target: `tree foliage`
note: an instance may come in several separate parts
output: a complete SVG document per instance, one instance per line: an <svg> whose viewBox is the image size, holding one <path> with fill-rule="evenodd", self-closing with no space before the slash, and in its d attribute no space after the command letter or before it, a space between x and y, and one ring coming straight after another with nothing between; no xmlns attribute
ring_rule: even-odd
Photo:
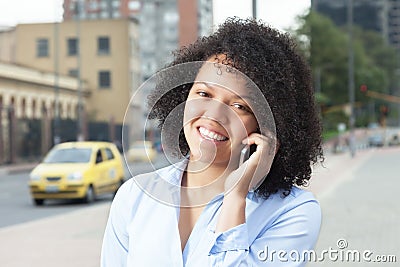
<svg viewBox="0 0 400 267"><path fill-rule="evenodd" d="M315 79L315 85L320 84L320 90L318 90L318 100L322 105L333 106L343 105L349 102L348 65L349 33L346 27L338 27L328 18L311 10L308 14L299 17L300 27L294 31L294 35L297 39L301 50L308 59L312 69ZM395 72L397 65L397 54L395 49L387 44L380 34L375 32L362 30L361 28L353 27L353 36L354 69L355 87L355 100L361 109L371 100L363 94L359 89L362 84L367 85L369 90L387 93L391 93L397 84ZM324 121L332 121L332 118L328 118L329 115L323 116Z"/></svg>

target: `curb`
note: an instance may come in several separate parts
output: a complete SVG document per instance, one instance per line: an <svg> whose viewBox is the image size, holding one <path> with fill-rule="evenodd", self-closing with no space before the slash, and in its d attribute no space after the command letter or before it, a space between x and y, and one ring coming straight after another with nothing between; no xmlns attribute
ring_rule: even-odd
<svg viewBox="0 0 400 267"><path fill-rule="evenodd" d="M7 175L17 174L22 173L30 172L32 169L38 165L38 163L31 163L27 164L23 164L9 165L0 166L0 176Z"/></svg>

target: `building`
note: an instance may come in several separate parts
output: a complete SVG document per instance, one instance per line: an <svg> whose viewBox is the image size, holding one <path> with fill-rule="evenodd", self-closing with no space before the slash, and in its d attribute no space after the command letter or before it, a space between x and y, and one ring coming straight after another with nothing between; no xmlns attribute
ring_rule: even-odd
<svg viewBox="0 0 400 267"><path fill-rule="evenodd" d="M140 72L138 38L138 24L136 19L105 19L103 20L87 20L67 21L60 23L21 24L16 26L12 31L8 30L4 34L0 33L0 44L4 44L0 49L6 53L0 52L0 61L41 71L74 78L80 81L76 94L80 100L78 107L77 124L77 139L121 141L122 129L125 113L129 105L130 98L139 85L140 81ZM81 86L84 82L87 87L90 96L83 102ZM83 122L87 122L86 127Z"/></svg>
<svg viewBox="0 0 400 267"><path fill-rule="evenodd" d="M382 34L382 36L387 42L395 47L400 49L400 0L353 0L353 22L364 29L378 32ZM347 24L347 12L348 0L337 0L333 1L329 0L312 0L312 5L313 9L320 13L329 17L337 25L341 26Z"/></svg>
<svg viewBox="0 0 400 267"><path fill-rule="evenodd" d="M213 29L212 0L96 0L64 0L64 20L68 21L78 19L94 19L92 20L119 18L137 18L139 21L139 42L141 69L140 78L141 82L145 82L154 74L172 60L172 51L193 42L200 36L207 35L211 33ZM143 86L140 91L136 93L132 106L135 111L129 114L135 114L135 118L131 118L140 125L146 125L146 132L152 131L156 126L146 120L148 112L144 103L149 91L152 86ZM136 135L135 139L145 137ZM136 112L139 108L141 112Z"/></svg>
<svg viewBox="0 0 400 267"><path fill-rule="evenodd" d="M13 27L9 27L1 29L0 30L0 60L3 62L10 63L15 62L15 31Z"/></svg>
<svg viewBox="0 0 400 267"><path fill-rule="evenodd" d="M70 123L76 121L79 101L77 92L79 88L82 90L82 97L81 101L85 104L90 96L90 92L85 81L80 84L78 79L64 75L57 75L52 72L46 72L37 70L33 68L24 67L13 64L0 62L0 164L7 162L15 162L17 158L37 158L45 154L52 145L52 136L54 136L54 118L58 117L62 120ZM75 136L69 136L66 130L64 136L68 138L75 138Z"/></svg>
<svg viewBox="0 0 400 267"><path fill-rule="evenodd" d="M64 10L63 17L65 21L71 20L75 20L79 17L81 19L95 19L131 18L137 16L140 10L141 4L141 0L64 0L63 6ZM77 15L79 10L79 16Z"/></svg>
<svg viewBox="0 0 400 267"><path fill-rule="evenodd" d="M138 18L140 22L140 48L142 72L141 74L142 82L146 80L168 62L172 59L172 51L180 47L193 42L200 36L211 34L213 25L212 6L212 0L64 0L64 21L76 20L78 18L88 20L110 19L121 18Z"/></svg>
<svg viewBox="0 0 400 267"><path fill-rule="evenodd" d="M139 14L140 28L140 40L142 71L142 81L146 80L157 71L165 66L165 64L172 60L172 52L180 47L187 45L195 41L198 37L210 34L213 29L212 0L147 0L142 2L141 10Z"/></svg>
<svg viewBox="0 0 400 267"><path fill-rule="evenodd" d="M137 40L137 24L127 19L117 20L98 20L68 21L60 23L30 24L21 24L16 26L16 64L22 65L45 71L58 72L63 75L80 78L88 83L88 87L92 90L92 95L85 108L89 118L95 121L103 121L107 122L112 119L117 123L121 124L133 89L138 87L139 66Z"/></svg>

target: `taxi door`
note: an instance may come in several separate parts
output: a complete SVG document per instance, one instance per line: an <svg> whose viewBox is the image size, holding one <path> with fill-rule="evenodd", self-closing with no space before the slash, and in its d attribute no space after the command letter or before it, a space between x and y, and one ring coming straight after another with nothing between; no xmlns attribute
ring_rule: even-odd
<svg viewBox="0 0 400 267"><path fill-rule="evenodd" d="M93 178L93 187L94 185L96 195L102 194L104 192L105 180L106 182L107 165L105 159L103 148L98 148L95 155L95 164L94 168L95 170Z"/></svg>

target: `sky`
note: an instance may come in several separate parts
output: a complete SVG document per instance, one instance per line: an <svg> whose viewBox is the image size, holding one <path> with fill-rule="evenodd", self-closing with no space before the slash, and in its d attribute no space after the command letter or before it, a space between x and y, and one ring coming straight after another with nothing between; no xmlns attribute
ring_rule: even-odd
<svg viewBox="0 0 400 267"><path fill-rule="evenodd" d="M62 5L63 0L0 0L0 26L13 26L19 23L25 23L48 22L61 21L63 12ZM281 30L285 30L289 27L295 27L295 16L302 14L311 6L311 0L257 0L257 18ZM235 16L246 18L252 16L252 0L214 0L214 24L218 25L224 21L226 17Z"/></svg>

